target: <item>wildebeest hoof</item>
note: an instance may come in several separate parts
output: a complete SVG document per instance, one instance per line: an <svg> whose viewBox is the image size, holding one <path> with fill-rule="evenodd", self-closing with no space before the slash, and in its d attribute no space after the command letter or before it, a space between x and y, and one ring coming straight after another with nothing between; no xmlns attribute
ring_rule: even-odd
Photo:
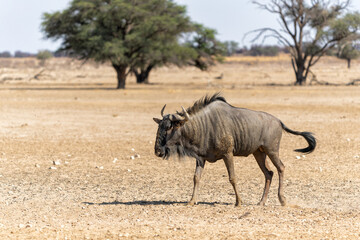
<svg viewBox="0 0 360 240"><path fill-rule="evenodd" d="M281 206L286 206L286 201L287 200L284 199L280 200Z"/></svg>

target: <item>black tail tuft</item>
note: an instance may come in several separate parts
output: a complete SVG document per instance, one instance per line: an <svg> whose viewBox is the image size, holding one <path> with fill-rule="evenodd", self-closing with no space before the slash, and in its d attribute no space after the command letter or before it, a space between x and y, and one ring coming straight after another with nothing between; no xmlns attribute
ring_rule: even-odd
<svg viewBox="0 0 360 240"><path fill-rule="evenodd" d="M295 149L294 151L308 154L312 152L313 152L316 147L316 140L312 133L310 132L300 132L292 130L288 128L281 122L280 122L282 126L283 129L287 132L295 135L299 135L305 138L305 139L309 145L308 147L301 149Z"/></svg>

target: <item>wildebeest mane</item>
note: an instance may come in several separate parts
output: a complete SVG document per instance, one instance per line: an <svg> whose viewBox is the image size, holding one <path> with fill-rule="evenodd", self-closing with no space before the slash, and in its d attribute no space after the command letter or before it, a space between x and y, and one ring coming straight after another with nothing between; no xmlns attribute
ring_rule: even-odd
<svg viewBox="0 0 360 240"><path fill-rule="evenodd" d="M207 95L198 100L190 107L186 109L187 113L191 116L192 115L194 115L199 112L210 104L216 101L221 101L227 103L225 98L219 93L216 93L212 95ZM180 158L180 159L186 157L192 157L198 159L199 159L199 157L193 149L189 148L185 148L182 143L180 143L170 148L168 152L167 151L168 156L173 155L174 155ZM185 114L184 112L178 113L179 115L184 116Z"/></svg>
<svg viewBox="0 0 360 240"><path fill-rule="evenodd" d="M217 101L221 101L227 103L225 98L219 93L216 93L211 96L207 95L196 101L193 105L193 106L186 109L189 115L193 115L195 114L205 107L213 102Z"/></svg>
<svg viewBox="0 0 360 240"><path fill-rule="evenodd" d="M195 116L194 115L199 112L210 104L216 101L221 101L227 103L225 98L219 93L216 93L212 95L207 95L198 100L194 102L193 106L190 107L186 109L187 113L191 116L191 115ZM177 144L169 148L167 152L165 157L166 159L170 157L171 156L177 156L178 158L191 157L198 159L199 159L199 157L193 149L189 148L185 148L181 141L180 143ZM178 112L176 113L184 117L185 113L183 112Z"/></svg>

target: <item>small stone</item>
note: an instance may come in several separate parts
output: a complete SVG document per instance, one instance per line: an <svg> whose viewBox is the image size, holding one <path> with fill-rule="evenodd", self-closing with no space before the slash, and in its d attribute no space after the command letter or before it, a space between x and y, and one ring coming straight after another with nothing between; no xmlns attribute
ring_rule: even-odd
<svg viewBox="0 0 360 240"><path fill-rule="evenodd" d="M52 170L56 170L57 168L55 167L51 167L48 169Z"/></svg>
<svg viewBox="0 0 360 240"><path fill-rule="evenodd" d="M133 160L136 158L134 156L130 156L130 159Z"/></svg>
<svg viewBox="0 0 360 240"><path fill-rule="evenodd" d="M53 161L53 165L60 165L61 164L60 161Z"/></svg>
<svg viewBox="0 0 360 240"><path fill-rule="evenodd" d="M101 170L105 168L102 166L97 166L95 167Z"/></svg>
<svg viewBox="0 0 360 240"><path fill-rule="evenodd" d="M25 225L23 224L19 224L19 228L25 228Z"/></svg>
<svg viewBox="0 0 360 240"><path fill-rule="evenodd" d="M134 152L136 150L133 148L130 150Z"/></svg>
<svg viewBox="0 0 360 240"><path fill-rule="evenodd" d="M300 156L296 156L296 159L301 159L301 157Z"/></svg>
<svg viewBox="0 0 360 240"><path fill-rule="evenodd" d="M140 158L140 155L139 154L135 154L134 157L136 158Z"/></svg>
<svg viewBox="0 0 360 240"><path fill-rule="evenodd" d="M131 172L133 170L127 169L128 172Z"/></svg>
<svg viewBox="0 0 360 240"><path fill-rule="evenodd" d="M345 139L349 142L352 140L349 138Z"/></svg>
<svg viewBox="0 0 360 240"><path fill-rule="evenodd" d="M119 160L116 158L115 158L113 159L113 163L115 163Z"/></svg>
<svg viewBox="0 0 360 240"><path fill-rule="evenodd" d="M39 164L35 164L36 169L37 168L40 168L40 165Z"/></svg>

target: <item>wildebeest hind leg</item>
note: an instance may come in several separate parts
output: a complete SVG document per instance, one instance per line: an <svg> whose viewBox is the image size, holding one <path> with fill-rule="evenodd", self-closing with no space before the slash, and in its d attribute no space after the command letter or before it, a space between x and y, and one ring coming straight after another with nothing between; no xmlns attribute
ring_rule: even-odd
<svg viewBox="0 0 360 240"><path fill-rule="evenodd" d="M286 204L286 200L283 193L283 187L284 171L285 167L283 163L281 161L279 157L279 153L277 152L269 152L271 153L267 153L272 162L275 166L277 169L279 177L279 183L278 194L279 200L282 206L285 206Z"/></svg>
<svg viewBox="0 0 360 240"><path fill-rule="evenodd" d="M199 184L201 177L201 175L203 171L205 164L206 163L197 159L196 162L196 167L194 177L194 183L193 194L191 199L188 205L193 205L197 203L197 197L199 189Z"/></svg>
<svg viewBox="0 0 360 240"><path fill-rule="evenodd" d="M264 191L261 199L259 203L257 204L262 206L265 205L268 195L273 175L273 173L270 169L266 161L266 155L265 153L260 151L261 150L258 150L253 153L253 154L257 162L265 177L265 182Z"/></svg>
<svg viewBox="0 0 360 240"><path fill-rule="evenodd" d="M235 192L236 197L236 201L235 206L240 206L241 204L241 202L238 189L237 186L237 181L234 168L233 155L232 153L225 155L223 159L224 159L225 165L226 165L229 177L229 180L232 185Z"/></svg>

